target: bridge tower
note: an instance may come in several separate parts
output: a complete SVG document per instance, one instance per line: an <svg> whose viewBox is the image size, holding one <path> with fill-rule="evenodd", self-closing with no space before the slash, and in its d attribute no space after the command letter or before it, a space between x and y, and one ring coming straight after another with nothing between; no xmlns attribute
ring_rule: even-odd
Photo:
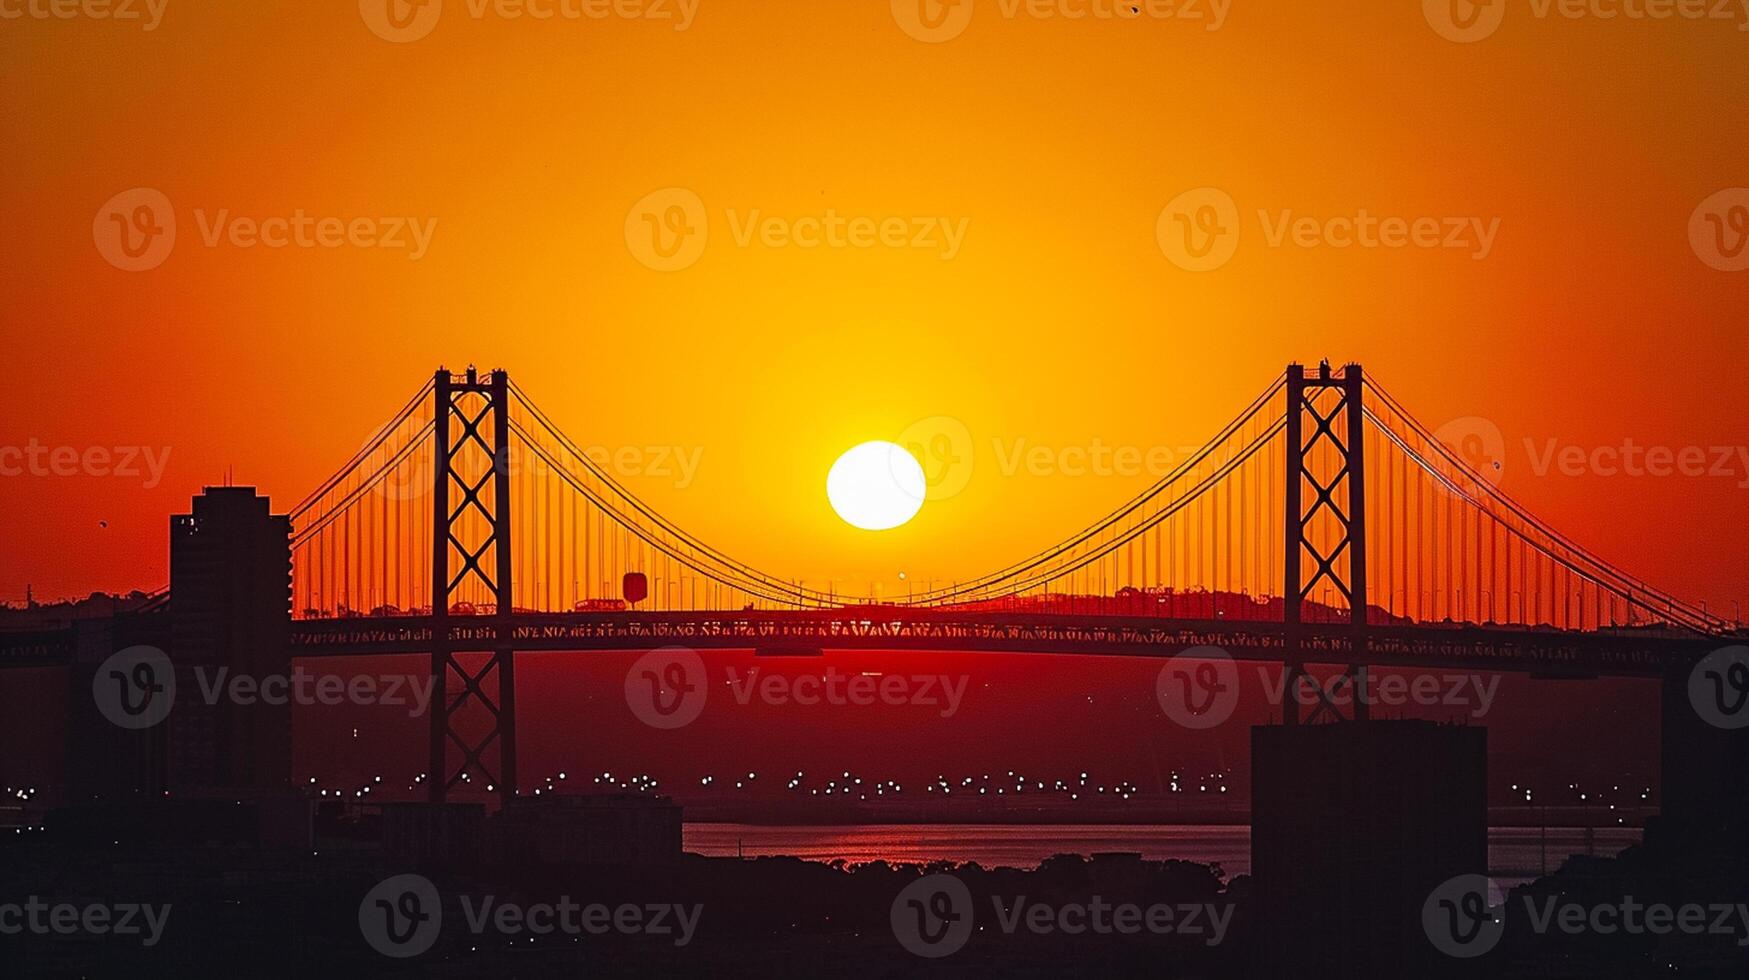
<svg viewBox="0 0 1749 980"><path fill-rule="evenodd" d="M483 381L472 366L461 379L442 368L435 375L435 453L433 506L431 699L429 797L433 803L444 802L451 788L476 774L508 804L517 786L514 660L510 620L513 611L509 447L508 379L505 371L492 371ZM491 617L460 622L461 604L481 595L491 597ZM452 741L461 752L459 765L450 766L448 749ZM486 760L494 742L499 752L495 769ZM451 676L460 684L452 699Z"/></svg>
<svg viewBox="0 0 1749 980"><path fill-rule="evenodd" d="M1289 365L1287 378L1284 585L1284 622L1286 633L1284 724L1300 724L1300 692L1307 689L1318 699L1306 721L1344 717L1334 698L1346 686L1352 696L1351 720L1367 719L1365 699L1360 696L1366 682L1365 639L1368 609L1363 374L1359 364L1350 364L1335 373L1325 361L1310 378L1301 364ZM1347 605L1354 630L1349 668L1326 688L1305 670L1308 661L1301 640L1307 601L1322 587L1341 596Z"/></svg>

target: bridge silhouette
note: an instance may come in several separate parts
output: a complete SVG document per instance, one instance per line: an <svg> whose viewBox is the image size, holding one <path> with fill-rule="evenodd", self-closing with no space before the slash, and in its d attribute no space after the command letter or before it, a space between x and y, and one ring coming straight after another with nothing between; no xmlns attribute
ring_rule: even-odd
<svg viewBox="0 0 1749 980"><path fill-rule="evenodd" d="M1559 677L1673 677L1741 629L1608 563L1533 515L1497 487L1497 471L1445 444L1358 366L1291 367L1203 446L1152 486L1077 533L1024 559L966 581L900 595L851 597L755 569L675 525L613 478L502 372L438 372L343 466L292 510L291 656L429 655L434 687L428 790L436 802L476 773L506 799L516 793L515 654L521 650L750 649L769 655L816 655L832 649L951 650L1160 658L1211 645L1236 658L1282 662L1290 681L1318 695L1304 720L1296 697L1284 699L1284 723L1366 715L1365 699L1336 697L1373 667L1512 671ZM19 639L10 644L11 663L55 658ZM1334 677L1313 678L1311 667L1337 668Z"/></svg>

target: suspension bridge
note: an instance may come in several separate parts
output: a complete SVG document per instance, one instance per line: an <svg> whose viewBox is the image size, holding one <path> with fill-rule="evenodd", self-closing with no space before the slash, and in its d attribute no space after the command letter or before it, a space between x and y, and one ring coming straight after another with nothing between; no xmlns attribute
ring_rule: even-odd
<svg viewBox="0 0 1749 980"><path fill-rule="evenodd" d="M849 597L750 566L672 523L615 479L503 372L437 372L350 460L292 510L291 656L428 655L437 688L431 720L431 797L438 801L475 771L507 797L516 791L514 654L529 651L750 648L771 655L817 655L834 649L961 650L1058 655L1163 657L1210 645L1236 658L1282 662L1293 681L1332 695L1373 667L1516 671L1556 677L1669 677L1741 629L1609 563L1532 514L1498 487L1496 475L1443 443L1357 365L1290 368L1172 472L1080 531L1009 565L963 582L890 596ZM1285 723L1301 723L1296 699L1287 698ZM1310 666L1336 667L1334 679L1313 679ZM1329 696L1311 714L1340 713ZM1348 713L1364 717L1363 698Z"/></svg>

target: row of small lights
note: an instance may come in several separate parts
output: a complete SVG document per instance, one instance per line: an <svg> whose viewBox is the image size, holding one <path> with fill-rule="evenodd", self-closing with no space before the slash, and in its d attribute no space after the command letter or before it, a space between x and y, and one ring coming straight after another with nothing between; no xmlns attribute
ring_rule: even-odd
<svg viewBox="0 0 1749 980"><path fill-rule="evenodd" d="M1072 800L1078 801L1082 793L1107 794L1108 787L1101 784L1090 784L1090 775L1085 772L1079 773L1079 779L1072 781L1054 780L1048 785L1042 780L1031 779L1014 771L1008 771L1006 780L992 781L989 774L983 774L975 783L972 777L964 777L955 785L939 774L934 782L926 787L927 792L940 791L943 796L951 795L956 788L969 795L974 789L977 795L986 796L993 787L997 796L1010 794L1023 795L1030 788L1035 793L1066 794ZM1109 789L1112 794L1126 801L1139 793L1139 789L1126 780Z"/></svg>
<svg viewBox="0 0 1749 980"><path fill-rule="evenodd" d="M1126 801L1140 793L1139 788L1125 780L1113 786L1090 784L1090 775L1084 772L1074 781L1054 780L1047 783L1010 770L1004 779L986 773L977 777L965 776L956 784L940 773L934 781L925 785L925 791L949 796L957 788L965 795L990 795L992 788L996 795L1023 794L1027 792L1064 794L1077 801L1082 793L1114 795ZM867 780L848 769L827 780L824 786L803 786L807 779L806 771L798 770L785 782L785 790L792 792L805 791L810 797L854 796L866 801L871 790L876 797L903 794L903 785L895 779ZM751 771L733 780L735 789L744 789L756 781L758 773ZM717 783L715 774L700 777L699 786L709 788ZM1224 793L1226 789L1224 785L1217 790ZM1174 792L1180 792L1175 783Z"/></svg>
<svg viewBox="0 0 1749 980"><path fill-rule="evenodd" d="M957 788L964 795L1022 795L1029 792L1066 795L1072 800L1079 800L1084 793L1093 796L1108 794L1126 801L1141 794L1138 786L1126 780L1110 785L1092 783L1090 774L1082 771L1077 779L1043 781L1009 769L1005 779L985 773L975 777L966 775L957 784L938 774L934 781L925 785L925 791L950 796ZM870 790L877 797L902 794L904 785L895 779L867 780L847 769L821 786L805 786L807 774L799 769L785 782L785 791L797 793L805 791L810 797L857 796L865 801ZM591 780L595 786L618 791L654 793L662 784L648 773L619 777L605 770ZM355 789L321 788L318 777L310 777L307 785L321 798L361 800L380 790L384 779L379 774ZM1210 773L1195 787L1195 792L1227 793L1224 773ZM534 796L554 794L569 775L563 771L547 777L533 791ZM732 782L735 790L745 790L757 783L758 771L750 771L723 779ZM699 779L698 786L708 789L717 785L720 777L707 773ZM1171 793L1186 793L1182 777L1174 771L1170 789ZM407 790L417 790L429 778L422 772L407 785ZM459 780L472 784L471 773L462 773ZM497 790L494 784L486 783L488 793Z"/></svg>
<svg viewBox="0 0 1749 980"><path fill-rule="evenodd" d="M659 786L659 782L647 774L640 773L625 779L616 780L611 771L604 771L601 775L594 778L594 784L622 791L634 791L642 793L654 792ZM549 793L556 789L550 777L545 788ZM566 774L562 772L557 775L560 780L566 779ZM541 789L536 789L536 795L541 795Z"/></svg>
<svg viewBox="0 0 1749 980"><path fill-rule="evenodd" d="M0 789L0 799L15 799L22 802L29 802L37 795L38 791L35 787L17 788L7 786ZM43 832L46 828L42 826L20 826L14 828L15 836L20 836L26 832Z"/></svg>
<svg viewBox="0 0 1749 980"><path fill-rule="evenodd" d="M1606 804L1601 794L1594 795L1591 791L1583 790L1579 783L1569 783L1567 788L1570 793L1576 794L1578 802L1604 806L1612 813L1617 812L1617 803L1611 802ZM1514 783L1510 789L1514 794L1523 793L1523 803L1529 805L1535 802L1533 788ZM1638 794L1640 802L1650 802L1651 789L1647 786ZM1611 792L1618 794L1622 792L1622 787L1618 784L1611 787ZM1617 825L1625 825L1625 817L1616 817Z"/></svg>
<svg viewBox="0 0 1749 980"><path fill-rule="evenodd" d="M1000 796L1011 790L1018 795L1027 791L1067 793L1074 800L1089 789L1089 774L1083 771L1075 781L1053 780L1049 785L1011 770L1006 773L1012 787L1004 779L993 782L990 774L963 777L956 785L941 774L925 790L950 795L955 788L985 795L993 787ZM641 773L617 780L609 770L593 778L594 785L623 791L654 792L661 785L653 776ZM308 784L322 798L363 798L382 786L383 777L378 774L357 789L321 788L317 777L309 777ZM849 795L865 785L863 778L847 770L841 773L842 785L837 779L829 780L824 789L809 788L810 795ZM1195 793L1227 793L1226 772L1213 772L1196 778ZM0 797L29 802L39 794L36 787L20 788L0 786ZM1580 802L1606 805L1603 796L1583 789L1576 781L1566 787ZM556 792L569 773L560 771L534 790L535 796ZM1170 776L1168 792L1187 793L1190 780L1174 770ZM871 784L877 795L902 792L902 785L894 780L884 780ZM1124 780L1109 789L1126 800L1140 792L1135 785ZM1514 795L1521 794L1526 805L1536 802L1533 788L1515 782L1509 788ZM786 791L802 790L806 774L799 769L786 783ZM734 780L735 789L745 789L757 780L758 772L750 771ZM704 775L698 785L710 788L717 783L716 775ZM415 791L428 777L422 772L406 787ZM1650 802L1651 790L1648 786L1638 793L1639 802ZM1091 791L1097 794L1109 791L1105 785L1094 785ZM1617 783L1609 791L1619 795L1623 788ZM463 782L472 782L469 772L459 776ZM495 791L496 787L488 782L487 791ZM1607 803L1608 809L1615 809L1615 803Z"/></svg>

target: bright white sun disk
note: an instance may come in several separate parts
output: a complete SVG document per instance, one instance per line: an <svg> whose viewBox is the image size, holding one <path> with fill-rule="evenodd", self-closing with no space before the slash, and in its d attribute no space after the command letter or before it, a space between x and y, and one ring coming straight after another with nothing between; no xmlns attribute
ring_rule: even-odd
<svg viewBox="0 0 1749 980"><path fill-rule="evenodd" d="M922 506L927 490L925 474L918 460L902 447L890 442L874 441L856 446L842 454L832 467L827 478L827 494L833 509L847 523L864 530L885 530L901 526L913 518Z"/></svg>

